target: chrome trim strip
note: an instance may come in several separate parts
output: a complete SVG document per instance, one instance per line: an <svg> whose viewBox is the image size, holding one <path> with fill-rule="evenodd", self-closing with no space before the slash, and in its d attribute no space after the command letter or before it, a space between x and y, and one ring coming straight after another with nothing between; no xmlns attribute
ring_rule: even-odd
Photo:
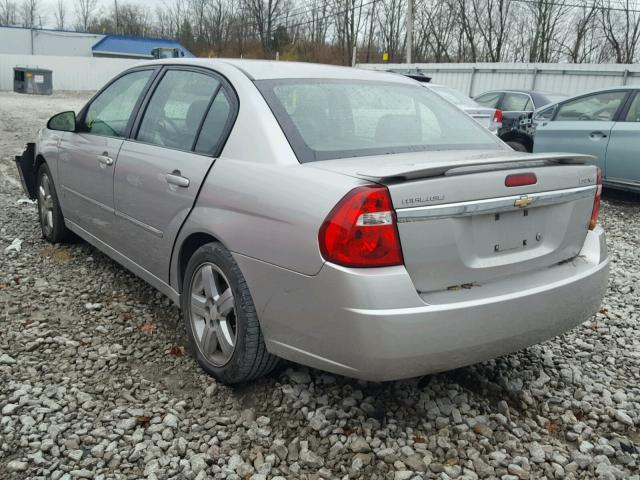
<svg viewBox="0 0 640 480"><path fill-rule="evenodd" d="M116 216L125 220L137 226L159 238L163 238L163 232L126 214L116 210L115 213Z"/></svg>
<svg viewBox="0 0 640 480"><path fill-rule="evenodd" d="M80 193L62 184L62 189L100 208L110 213L114 214L114 209L106 205Z"/></svg>
<svg viewBox="0 0 640 480"><path fill-rule="evenodd" d="M68 187L63 185L62 188L66 191L92 204L97 206L118 217L128 221L159 238L163 238L163 232L136 219L114 209L104 204L73 190Z"/></svg>
<svg viewBox="0 0 640 480"><path fill-rule="evenodd" d="M519 195L438 205L422 206L396 210L398 223L403 223L448 218L456 218L474 215L496 213L518 210L523 210L514 203L522 197L527 197L532 200L527 209L567 202L595 195L596 185L589 186L560 190Z"/></svg>

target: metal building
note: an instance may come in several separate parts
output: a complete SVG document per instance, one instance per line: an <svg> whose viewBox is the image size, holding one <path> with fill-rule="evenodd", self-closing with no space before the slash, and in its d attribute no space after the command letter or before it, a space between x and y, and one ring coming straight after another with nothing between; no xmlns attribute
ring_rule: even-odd
<svg viewBox="0 0 640 480"><path fill-rule="evenodd" d="M134 58L147 59L154 58L153 50L159 50L170 49L176 51L179 57L193 57L194 55L175 40L117 35L107 35L95 44L92 48L93 56L97 57L126 58Z"/></svg>
<svg viewBox="0 0 640 480"><path fill-rule="evenodd" d="M156 49L175 49L180 57L193 57L194 55L176 41L169 39L115 35L108 35L48 29L32 29L20 27L10 27L0 26L0 54L19 55L76 56L92 57L129 58L154 58L152 51Z"/></svg>
<svg viewBox="0 0 640 480"><path fill-rule="evenodd" d="M44 29L33 29L18 27L4 27L0 28L0 54L27 55L48 55L71 56L92 56L92 46L105 37L105 35Z"/></svg>

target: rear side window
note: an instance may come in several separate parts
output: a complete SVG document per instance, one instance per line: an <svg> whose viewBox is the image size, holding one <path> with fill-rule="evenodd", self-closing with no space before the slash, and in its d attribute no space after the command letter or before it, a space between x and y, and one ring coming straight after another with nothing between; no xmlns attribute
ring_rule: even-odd
<svg viewBox="0 0 640 480"><path fill-rule="evenodd" d="M529 96L527 95L515 93L505 93L505 94L502 100L502 111L532 111L533 109Z"/></svg>
<svg viewBox="0 0 640 480"><path fill-rule="evenodd" d="M304 79L300 80L263 80L256 83L275 115L298 158L302 162L371 155L378 155L417 151L480 148L496 149L501 148L494 137L459 109L424 87L398 83L346 80Z"/></svg>
<svg viewBox="0 0 640 480"><path fill-rule="evenodd" d="M487 107L494 108L496 107L501 96L501 92L490 92L485 94L481 95L475 99L480 105Z"/></svg>
<svg viewBox="0 0 640 480"><path fill-rule="evenodd" d="M131 72L119 78L112 83L93 100L88 109L85 118L85 131L97 135L113 137L124 137L131 115L142 92L154 71L150 70Z"/></svg>
<svg viewBox="0 0 640 480"><path fill-rule="evenodd" d="M208 75L190 71L168 70L157 87L147 107L138 132L137 140L165 147L188 151L192 150L198 131L211 100L220 85L217 79Z"/></svg>
<svg viewBox="0 0 640 480"><path fill-rule="evenodd" d="M621 104L626 95L625 91L618 91L614 92L605 92L591 95L563 103L559 106L555 121L611 121Z"/></svg>
<svg viewBox="0 0 640 480"><path fill-rule="evenodd" d="M633 100L625 117L624 121L629 122L640 122L640 95L636 94Z"/></svg>
<svg viewBox="0 0 640 480"><path fill-rule="evenodd" d="M221 144L224 139L223 136L232 118L232 104L225 91L221 88L209 110L203 124L195 149L196 152L210 155L214 155L219 151Z"/></svg>

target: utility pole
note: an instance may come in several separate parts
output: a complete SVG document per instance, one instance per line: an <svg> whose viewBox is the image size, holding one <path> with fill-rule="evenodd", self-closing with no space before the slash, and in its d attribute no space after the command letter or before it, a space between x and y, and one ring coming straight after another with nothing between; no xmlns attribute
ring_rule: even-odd
<svg viewBox="0 0 640 480"><path fill-rule="evenodd" d="M407 30L406 37L406 63L411 65L412 61L413 37L413 0L408 0L407 2L406 29Z"/></svg>
<svg viewBox="0 0 640 480"><path fill-rule="evenodd" d="M118 8L118 4L117 0L114 0L115 8L115 33L118 34L119 32L119 19Z"/></svg>

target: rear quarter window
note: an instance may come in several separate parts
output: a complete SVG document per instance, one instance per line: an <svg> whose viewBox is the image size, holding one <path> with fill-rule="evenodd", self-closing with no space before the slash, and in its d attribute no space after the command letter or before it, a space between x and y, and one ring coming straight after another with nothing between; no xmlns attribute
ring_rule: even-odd
<svg viewBox="0 0 640 480"><path fill-rule="evenodd" d="M483 106L491 108L495 108L499 102L502 92L490 92L481 95L475 98L476 102Z"/></svg>

